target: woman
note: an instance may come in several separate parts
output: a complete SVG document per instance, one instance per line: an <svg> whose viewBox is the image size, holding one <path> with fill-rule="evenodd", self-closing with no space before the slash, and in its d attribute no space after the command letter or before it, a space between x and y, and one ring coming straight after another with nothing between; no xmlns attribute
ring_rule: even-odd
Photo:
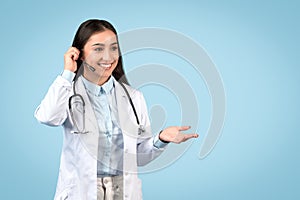
<svg viewBox="0 0 300 200"><path fill-rule="evenodd" d="M61 157L59 176L56 190L55 199L106 200L112 199L116 200L123 199L138 200L142 199L141 188L141 182L137 175L137 166L145 165L160 155L169 142L179 143L199 136L195 134L184 134L180 132L191 128L186 126L180 127L168 127L154 137L151 132L145 101L142 94L129 86L122 65L122 59L116 30L108 21L92 19L82 23L77 31L72 45L64 55L64 71L56 79L50 87L46 95L35 112L35 117L42 123L52 126L64 126L64 140Z"/></svg>

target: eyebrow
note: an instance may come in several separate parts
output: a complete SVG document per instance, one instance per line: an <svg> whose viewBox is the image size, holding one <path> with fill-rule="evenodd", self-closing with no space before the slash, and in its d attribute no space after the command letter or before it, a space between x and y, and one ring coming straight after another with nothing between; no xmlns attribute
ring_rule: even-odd
<svg viewBox="0 0 300 200"><path fill-rule="evenodd" d="M105 46L105 44L101 43L96 43L91 46ZM109 44L111 45L114 45L119 43L115 42L113 43Z"/></svg>

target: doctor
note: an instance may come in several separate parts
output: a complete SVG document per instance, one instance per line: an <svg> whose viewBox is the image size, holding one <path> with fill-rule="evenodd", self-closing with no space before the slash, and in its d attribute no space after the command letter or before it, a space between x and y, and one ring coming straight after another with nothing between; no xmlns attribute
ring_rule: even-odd
<svg viewBox="0 0 300 200"><path fill-rule="evenodd" d="M188 126L176 126L166 128L154 137L151 132L150 123L144 98L140 92L130 87L123 70L121 54L116 30L108 21L92 19L81 24L77 31L72 45L64 55L64 72L56 78L41 103L35 111L35 116L40 122L50 126L64 126L64 140L62 149L59 174L54 200L119 200L123 199L134 200L142 199L141 182L137 175L137 167L147 164L161 154L169 142L180 143L192 138L197 138L198 134L184 134L180 132L190 129Z"/></svg>

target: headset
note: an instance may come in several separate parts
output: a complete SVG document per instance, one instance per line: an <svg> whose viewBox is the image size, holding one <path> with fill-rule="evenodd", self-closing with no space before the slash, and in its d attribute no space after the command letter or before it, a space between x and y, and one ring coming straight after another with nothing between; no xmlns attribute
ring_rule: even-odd
<svg viewBox="0 0 300 200"><path fill-rule="evenodd" d="M76 93L75 86L76 83L78 78L76 76L73 85L73 94L69 99L69 100L68 104L71 117L77 131L72 131L72 133L77 134L86 134L90 131L85 130L85 102L83 98L80 94ZM73 111L72 110L72 99L75 99L77 96L83 107L82 118L83 126L82 124L82 129L80 130L77 123L76 122ZM144 126L140 124L140 123L135 107L127 89L126 90L126 86L121 82L118 82L122 87L124 90L126 94L133 111L135 116L137 125L139 126L138 131L138 135L141 135L145 130ZM85 62L85 63L90 71L95 72L95 68L91 66Z"/></svg>

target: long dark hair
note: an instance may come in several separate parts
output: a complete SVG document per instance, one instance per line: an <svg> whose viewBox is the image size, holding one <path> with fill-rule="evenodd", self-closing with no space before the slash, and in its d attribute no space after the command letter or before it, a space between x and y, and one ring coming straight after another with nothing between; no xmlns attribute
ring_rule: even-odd
<svg viewBox="0 0 300 200"><path fill-rule="evenodd" d="M119 44L117 32L116 31L112 24L107 21L103 20L95 19L89 19L81 24L78 29L75 35L72 45L74 47L81 51L81 53L77 61L77 68L76 75L74 80L78 80L76 79L81 75L80 71L84 69L81 66L82 64L81 55L82 57L82 50L89 39L92 35L98 32L102 32L106 30L111 30L116 36L118 44ZM129 85L128 81L124 72L123 66L122 55L119 47L119 56L118 63L112 74L116 80ZM82 69L79 70L79 68L82 68Z"/></svg>

